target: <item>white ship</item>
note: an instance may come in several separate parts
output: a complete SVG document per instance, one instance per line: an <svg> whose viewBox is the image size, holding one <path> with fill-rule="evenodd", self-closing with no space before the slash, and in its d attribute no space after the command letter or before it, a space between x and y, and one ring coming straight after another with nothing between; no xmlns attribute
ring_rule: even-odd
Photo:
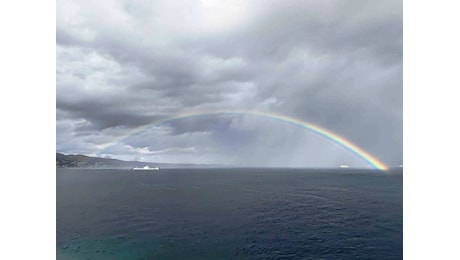
<svg viewBox="0 0 460 260"><path fill-rule="evenodd" d="M345 164L343 164L338 167L342 168L349 168L349 166Z"/></svg>
<svg viewBox="0 0 460 260"><path fill-rule="evenodd" d="M147 166L145 166L141 168L136 167L132 169L134 170L160 170L160 168L158 167L154 167L152 168L146 165Z"/></svg>

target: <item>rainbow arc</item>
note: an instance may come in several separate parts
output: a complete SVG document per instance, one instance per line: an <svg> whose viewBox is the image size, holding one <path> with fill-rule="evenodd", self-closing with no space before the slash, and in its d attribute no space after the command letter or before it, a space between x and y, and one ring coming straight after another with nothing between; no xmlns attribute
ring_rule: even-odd
<svg viewBox="0 0 460 260"><path fill-rule="evenodd" d="M101 153L109 147L114 145L135 134L139 133L152 126L159 125L176 120L199 117L214 115L228 115L232 116L239 115L245 116L247 115L261 117L292 125L293 126L306 129L322 137L330 140L346 149L360 158L374 168L380 170L387 170L390 168L374 156L345 138L329 130L309 122L285 115L272 112L265 112L249 110L215 110L213 111L198 111L179 113L174 115L134 129L127 132L126 134L103 146L99 153Z"/></svg>

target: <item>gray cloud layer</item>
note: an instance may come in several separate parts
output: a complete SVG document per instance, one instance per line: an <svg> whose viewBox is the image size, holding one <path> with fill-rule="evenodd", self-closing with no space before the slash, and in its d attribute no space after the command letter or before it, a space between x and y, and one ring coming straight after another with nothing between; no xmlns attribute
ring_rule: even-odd
<svg viewBox="0 0 460 260"><path fill-rule="evenodd" d="M109 147L111 143L133 129L177 113L205 109L248 109L281 113L317 124L345 137L390 165L402 164L402 1L364 1L358 0L336 1L218 1L138 1L57 1L57 151L71 153L100 154L125 159L142 159L151 161L225 163L262 165L268 161L270 166L285 165L289 166L334 165L341 162L362 163L341 148L307 132L267 120L249 118L211 116L166 123L144 133L142 138L131 137Z"/></svg>

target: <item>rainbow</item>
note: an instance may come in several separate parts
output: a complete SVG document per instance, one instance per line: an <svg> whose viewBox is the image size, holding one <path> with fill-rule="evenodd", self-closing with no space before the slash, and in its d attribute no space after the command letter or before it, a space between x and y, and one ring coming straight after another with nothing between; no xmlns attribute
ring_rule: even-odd
<svg viewBox="0 0 460 260"><path fill-rule="evenodd" d="M376 169L384 171L390 169L385 164L372 155L343 137L328 130L312 123L278 113L272 112L263 112L251 110L215 110L213 111L198 111L178 113L174 115L134 129L129 131L120 137L109 143L101 146L101 150L97 153L100 154L109 147L124 140L125 139L150 127L163 124L171 121L189 118L199 117L213 115L229 115L233 116L238 115L247 115L261 117L289 124L301 128L306 129L338 144L354 154Z"/></svg>

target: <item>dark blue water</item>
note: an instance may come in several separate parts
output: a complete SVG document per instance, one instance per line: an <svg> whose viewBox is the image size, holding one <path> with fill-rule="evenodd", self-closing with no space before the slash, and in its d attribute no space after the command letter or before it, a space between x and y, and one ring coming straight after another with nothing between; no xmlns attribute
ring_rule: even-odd
<svg viewBox="0 0 460 260"><path fill-rule="evenodd" d="M402 259L403 240L403 223L402 174L363 170L223 169L176 169L146 172L118 170L57 169L57 259Z"/></svg>

